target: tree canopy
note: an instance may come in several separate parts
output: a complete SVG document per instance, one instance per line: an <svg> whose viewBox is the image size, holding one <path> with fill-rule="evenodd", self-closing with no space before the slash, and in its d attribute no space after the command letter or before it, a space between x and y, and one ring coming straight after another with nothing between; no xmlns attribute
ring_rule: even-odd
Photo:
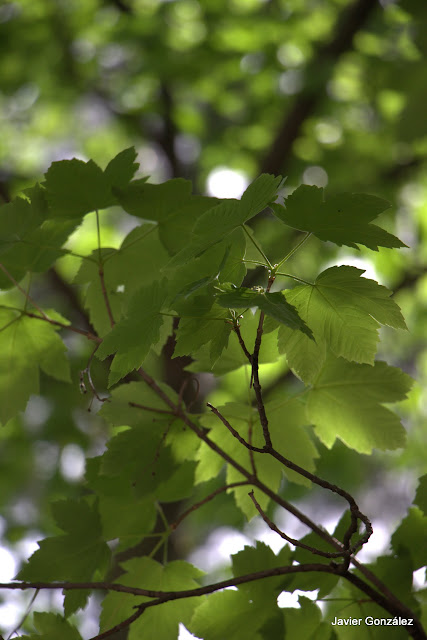
<svg viewBox="0 0 427 640"><path fill-rule="evenodd" d="M425 69L427 6L424 1L310 0L133 0L62 2L15 0L0 6L0 110L3 122L0 144L0 505L3 558L17 570L1 576L0 633L33 640L152 637L173 640L187 631L202 640L277 639L426 638L427 628L426 566L427 506L425 407L426 187ZM219 562L218 532L246 542Z"/></svg>

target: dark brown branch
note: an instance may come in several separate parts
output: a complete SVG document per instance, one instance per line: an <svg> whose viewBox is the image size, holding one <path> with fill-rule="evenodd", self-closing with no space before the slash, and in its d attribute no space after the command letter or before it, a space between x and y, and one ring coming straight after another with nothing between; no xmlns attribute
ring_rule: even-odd
<svg viewBox="0 0 427 640"><path fill-rule="evenodd" d="M189 418L181 408L177 406L157 384L154 379L140 367L138 374L188 427L204 442L214 451L246 478L251 484L259 489L274 502L295 516L300 522L304 524L330 545L341 551L345 548L343 544L337 540L325 530L319 526L293 505L284 499L255 477L230 456L208 437L205 431ZM352 557L351 561L367 579L379 589L380 593L376 592L372 587L348 572L343 572L342 575L354 583L358 581L363 587L357 586L365 593L369 595L373 594L373 600L386 610L398 615L403 614L415 619L414 615L371 571ZM421 629L422 635L414 636L421 639L426 637L419 623L416 629ZM338 574L341 570L339 566L333 569ZM325 565L320 565L323 572Z"/></svg>
<svg viewBox="0 0 427 640"><path fill-rule="evenodd" d="M237 321L233 324L233 328L238 338L240 346L241 346L243 352L247 358L250 364L252 364L252 357L248 350L241 334L239 325Z"/></svg>
<svg viewBox="0 0 427 640"><path fill-rule="evenodd" d="M306 87L302 93L297 97L278 128L278 132L270 147L260 167L260 173L281 173L292 155L292 145L298 137L304 123L314 112L325 94L327 84L332 76L334 67L343 53L351 49L354 36L366 23L371 13L378 5L377 0L358 0L352 5L345 8L337 21L331 41L327 44L319 47L314 53L311 62L306 70L306 76L313 80L311 87Z"/></svg>
<svg viewBox="0 0 427 640"><path fill-rule="evenodd" d="M253 353L251 357L253 384L254 390L257 403L257 407L263 432L266 447L272 447L271 437L269 431L268 422L262 397L262 391L259 376L259 355L263 331L264 316L264 312L261 310L257 331ZM269 276L266 292L269 292L274 282L275 278L274 276Z"/></svg>

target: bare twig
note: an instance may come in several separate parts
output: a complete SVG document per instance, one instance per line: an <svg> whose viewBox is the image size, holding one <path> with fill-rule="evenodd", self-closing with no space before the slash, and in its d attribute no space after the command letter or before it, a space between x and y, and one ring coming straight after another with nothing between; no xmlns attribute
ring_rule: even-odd
<svg viewBox="0 0 427 640"><path fill-rule="evenodd" d="M257 405L259 415L264 437L266 447L272 447L272 443L268 425L268 422L262 397L262 391L259 376L259 355L263 331L264 316L264 312L261 310L257 331L253 353L251 357L253 384ZM269 292L276 278L270 274L265 292Z"/></svg>
<svg viewBox="0 0 427 640"><path fill-rule="evenodd" d="M262 453L266 452L264 448L254 447L241 436L230 424L227 420L211 403L207 403L207 405L211 410L223 423L234 437L243 445L251 451Z"/></svg>
<svg viewBox="0 0 427 640"><path fill-rule="evenodd" d="M265 513L257 501L252 490L249 494L248 494L255 506L258 512L264 521L269 527L273 531L279 535L283 539L297 547L305 549L317 555L327 558L337 558L349 555L348 551L344 550L341 552L327 552L323 551L292 538L280 530Z"/></svg>

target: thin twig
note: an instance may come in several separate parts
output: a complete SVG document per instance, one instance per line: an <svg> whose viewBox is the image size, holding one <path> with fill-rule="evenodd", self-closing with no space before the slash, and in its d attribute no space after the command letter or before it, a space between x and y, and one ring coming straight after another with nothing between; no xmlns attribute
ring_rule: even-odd
<svg viewBox="0 0 427 640"><path fill-rule="evenodd" d="M234 437L243 445L251 451L262 453L266 452L264 448L254 447L241 436L230 424L227 420L211 403L207 403L207 405L211 410L223 423Z"/></svg>
<svg viewBox="0 0 427 640"><path fill-rule="evenodd" d="M307 550L317 555L327 558L339 558L348 555L348 551L343 550L342 552L327 552L323 551L292 538L280 530L265 513L257 501L252 490L248 495L251 499L261 517L271 530L278 534L282 538L293 545Z"/></svg>
<svg viewBox="0 0 427 640"><path fill-rule="evenodd" d="M248 485L250 483L246 481L242 481L240 482L231 483L228 485L222 486L211 493L203 499L189 507L174 523L170 524L170 528L175 531L177 528L186 517L213 499L219 494L235 487L240 486Z"/></svg>

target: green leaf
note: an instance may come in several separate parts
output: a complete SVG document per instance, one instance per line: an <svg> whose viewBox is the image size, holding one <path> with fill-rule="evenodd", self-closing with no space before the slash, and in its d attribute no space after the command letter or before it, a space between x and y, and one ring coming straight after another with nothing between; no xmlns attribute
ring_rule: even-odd
<svg viewBox="0 0 427 640"><path fill-rule="evenodd" d="M241 591L226 590L221 592L214 593L208 596L203 603L198 606L195 612L190 625L185 625L196 636L205 640L240 640L244 638L248 640L262 640L258 631L265 621L266 612L249 601L248 597Z"/></svg>
<svg viewBox="0 0 427 640"><path fill-rule="evenodd" d="M132 295L143 286L151 284L153 272L158 273L162 268L168 259L168 255L161 243L158 236L158 230L154 224L144 224L132 230L126 237L118 250L107 248L103 248L101 252L105 286L113 316L116 322L120 320L126 309ZM82 260L80 268L74 279L75 284L88 284L85 294L85 306L88 310L93 325L102 338L112 329L102 290L99 272L99 265L100 253L96 249L87 260Z"/></svg>
<svg viewBox="0 0 427 640"><path fill-rule="evenodd" d="M303 427L307 426L308 421L304 405L296 399L282 394L282 399L265 404L265 409L269 424L270 435L275 449L288 459L309 471L315 472L315 460L318 456L317 449L306 431ZM283 467L283 472L290 481L310 487L310 481L292 470Z"/></svg>
<svg viewBox="0 0 427 640"><path fill-rule="evenodd" d="M315 426L316 434L329 449L338 437L343 443L361 453L371 453L372 449L395 449L405 445L405 432L397 415L382 404L404 399L411 386L411 378L399 369L391 367L383 362L375 362L374 366L363 364L350 363L342 359L328 356L320 373L308 393L307 410L309 419Z"/></svg>
<svg viewBox="0 0 427 640"><path fill-rule="evenodd" d="M66 347L57 334L57 328L45 321L18 315L16 311L12 310L0 309L0 375L0 421L4 424L20 411L25 409L29 396L39 392L39 369L59 380L68 382L70 378L68 361L65 356Z"/></svg>
<svg viewBox="0 0 427 640"><path fill-rule="evenodd" d="M133 146L122 151L110 161L105 170L104 174L110 186L114 188L125 188L132 178L139 167L139 164L135 162L137 154Z"/></svg>
<svg viewBox="0 0 427 640"><path fill-rule="evenodd" d="M419 478L419 483L414 501L415 504L423 511L424 515L427 515L427 474L426 474Z"/></svg>
<svg viewBox="0 0 427 640"><path fill-rule="evenodd" d="M69 499L57 502L52 505L52 509L55 520L64 533L38 542L39 548L30 558L18 575L18 579L32 581L56 581L61 580L73 582L90 581L98 570L102 577L108 567L111 553L103 538L100 518L96 506L88 504L85 500L73 500ZM82 589L78 594L70 595L68 602L66 597L66 613L71 614L77 607L84 606L89 592Z"/></svg>
<svg viewBox="0 0 427 640"><path fill-rule="evenodd" d="M194 589L200 586L197 581L203 574L200 570L184 561L174 561L163 566L149 557L135 558L122 564L125 574L120 577L120 583L127 586L165 591ZM178 636L178 626L180 622L188 626L195 608L200 602L200 598L194 597L168 602L148 609L131 625L128 636L129 640L138 640L142 638L155 638L159 640L176 640ZM147 598L122 593L110 592L103 601L100 625L100 630L105 631L124 620L135 612L135 606L147 600Z"/></svg>
<svg viewBox="0 0 427 640"><path fill-rule="evenodd" d="M358 249L357 244L362 244L373 250L378 250L378 246L391 247L402 247L407 246L397 238L376 225L370 223L382 212L391 206L388 202L372 195L343 193L332 197L327 202L323 202L323 189L314 186L300 185L286 200L286 207L279 205L273 205L273 209L277 217L286 224L296 229L312 233L323 241L330 241L340 246L345 245Z"/></svg>
<svg viewBox="0 0 427 640"><path fill-rule="evenodd" d="M392 548L397 555L409 555L412 561L413 570L416 570L427 565L427 548L425 542L427 538L427 517L417 508L411 507L407 517L401 522L391 539L391 544Z"/></svg>
<svg viewBox="0 0 427 640"><path fill-rule="evenodd" d="M210 346L206 345L192 355L195 361L191 365L186 368L190 371L210 371L219 376L239 368L243 365L248 365L248 361L241 348L236 335L232 332L228 341L228 345L223 351L220 358L212 366L212 360L210 352ZM239 320L241 334L249 351L253 351L260 313L258 311L254 314L248 312L244 315L243 319ZM277 345L277 326L276 329L263 336L260 350L259 363L262 364L276 361L279 357Z"/></svg>
<svg viewBox="0 0 427 640"><path fill-rule="evenodd" d="M33 617L35 626L37 632L30 635L19 636L23 640L58 640L59 638L62 640L82 640L82 637L74 626L58 614L51 613L35 612Z"/></svg>
<svg viewBox="0 0 427 640"><path fill-rule="evenodd" d="M165 280L161 283L155 281L151 285L141 288L131 299L126 317L120 320L106 336L96 354L100 359L104 359L109 355L115 353L109 376L109 385L111 386L131 371L140 367L147 356L152 345L156 344L160 337L160 330L163 323L163 317L160 313L167 295Z"/></svg>
<svg viewBox="0 0 427 640"><path fill-rule="evenodd" d="M98 500L98 508L101 520L103 533L105 540L120 540L116 550L121 550L137 544L142 538L151 533L157 520L157 512L152 497L138 497L127 477L108 476L101 474L102 456L88 459L86 465L86 478L89 486L96 493Z"/></svg>
<svg viewBox="0 0 427 640"><path fill-rule="evenodd" d="M199 255L224 238L257 214L268 205L275 196L283 178L272 176L268 174L263 174L250 185L242 196L241 200L228 199L208 210L198 218L192 230L192 238L190 244L175 256L170 262L170 266L177 266Z"/></svg>
<svg viewBox="0 0 427 640"><path fill-rule="evenodd" d="M233 575L236 577L292 564L291 551L286 544L277 555L263 542L257 541L255 547L245 546L243 550L232 556ZM263 608L275 609L277 606L277 598L282 589L283 576L277 576L266 579L245 583L238 585L238 590L246 594L252 602Z"/></svg>
<svg viewBox="0 0 427 640"><path fill-rule="evenodd" d="M294 330L298 330L304 333L310 338L312 338L312 334L311 330L300 317L295 307L288 303L284 296L284 292L268 293L270 292L259 293L253 290L242 287L238 288L232 286L222 285L221 289L226 291L217 296L218 303L223 307L230 308L258 307L267 315L271 317Z"/></svg>
<svg viewBox="0 0 427 640"><path fill-rule="evenodd" d="M326 270L319 275L313 285L298 286L285 293L286 298L296 309L301 317L313 331L316 342L311 344L306 336L292 332L284 326L279 328L279 351L286 354L289 366L306 382L311 382L319 371L328 348L336 355L351 361L373 364L377 346L379 325L383 324L396 328L406 329L406 325L397 304L390 298L391 292L374 281L361 277L364 271L350 266L335 266Z"/></svg>
<svg viewBox="0 0 427 640"><path fill-rule="evenodd" d="M242 404L233 402L217 408L220 412L239 433L243 437L248 441L251 428L252 431L252 444L257 447L263 447L264 441L261 426L256 412L252 407ZM212 413L201 416L201 423L209 429L209 437L213 441L250 473L252 472L251 464L248 450L241 445L225 426L217 416ZM283 475L283 467L278 461L268 457L263 454L254 452L254 459L259 479L273 491L277 491ZM196 471L196 482L203 482L216 476L224 464L223 460L202 441L198 454L199 465ZM237 505L249 520L258 513L252 501L248 495L250 488L244 485L231 489ZM227 465L226 479L228 484L245 480L244 476L231 465ZM269 498L263 494L256 492L256 499L262 508L266 509L269 503Z"/></svg>
<svg viewBox="0 0 427 640"><path fill-rule="evenodd" d="M307 597L300 596L298 600L300 607L299 609L291 608L287 608L283 610L283 614L285 622L286 633L286 637L293 638L304 638L304 640L329 640L331 631L330 625L326 622L322 622L322 613L318 606Z"/></svg>
<svg viewBox="0 0 427 640"><path fill-rule="evenodd" d="M115 203L111 191L109 181L99 166L91 160L85 162L75 159L52 163L45 176L46 179L44 185L46 189L52 217L79 218L88 213L108 207Z"/></svg>

